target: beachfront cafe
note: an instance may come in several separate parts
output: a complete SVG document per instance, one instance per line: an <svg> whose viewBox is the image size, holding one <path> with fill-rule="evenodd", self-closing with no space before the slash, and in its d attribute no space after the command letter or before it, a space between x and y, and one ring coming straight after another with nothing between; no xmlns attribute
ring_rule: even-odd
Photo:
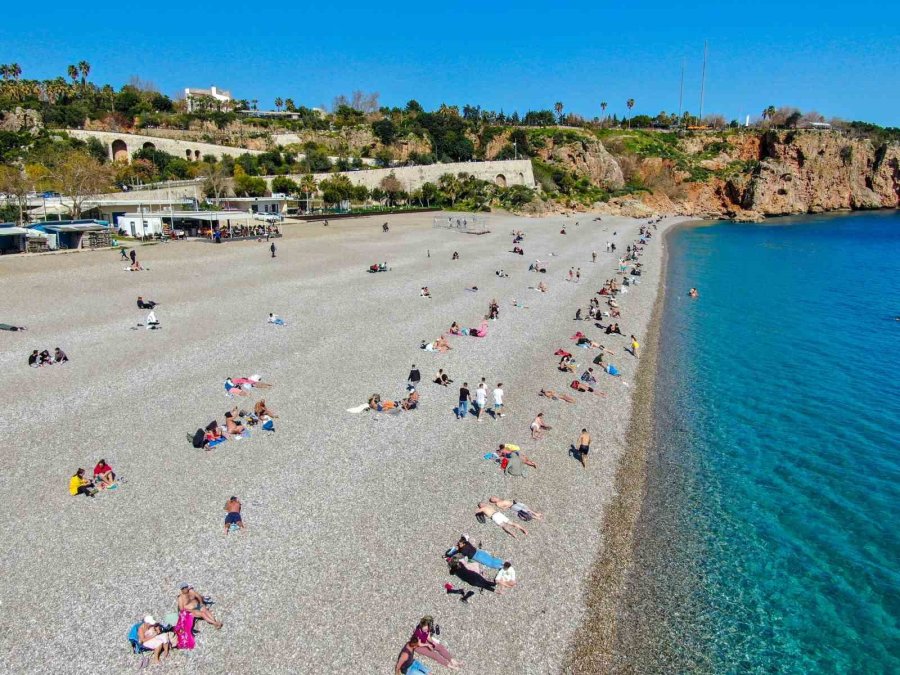
<svg viewBox="0 0 900 675"><path fill-rule="evenodd" d="M27 248L27 239L28 231L26 228L18 227L13 223L0 223L0 255L12 254L25 252Z"/></svg>

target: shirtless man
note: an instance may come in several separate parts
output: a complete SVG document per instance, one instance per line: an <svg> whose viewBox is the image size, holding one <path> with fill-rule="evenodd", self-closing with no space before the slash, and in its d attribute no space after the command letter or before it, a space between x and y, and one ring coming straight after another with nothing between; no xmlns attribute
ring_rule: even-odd
<svg viewBox="0 0 900 675"><path fill-rule="evenodd" d="M241 530L245 529L241 514L242 503L240 501L236 496L232 496L226 503L224 509L227 513L224 526L224 534L228 534L232 524L236 524Z"/></svg>
<svg viewBox="0 0 900 675"><path fill-rule="evenodd" d="M539 395L546 397L552 400L562 400L574 404L576 403L576 399L570 395L563 393L558 393L553 390L545 389L541 389Z"/></svg>
<svg viewBox="0 0 900 675"><path fill-rule="evenodd" d="M543 521L544 517L542 513L534 511L524 504L510 499L503 499L496 496L491 496L488 501L493 504L500 510L506 510L510 509L517 513L522 512L530 515L535 519Z"/></svg>
<svg viewBox="0 0 900 675"><path fill-rule="evenodd" d="M489 502L482 502L477 506L479 507L476 511L476 515L480 513L489 518L505 532L514 538L518 538L515 529L519 530L526 535L528 534L527 530L523 527L511 521L507 516L497 509L494 505Z"/></svg>
<svg viewBox="0 0 900 675"><path fill-rule="evenodd" d="M591 437L587 430L583 428L577 440L577 449L579 461L581 462L583 467L586 468L586 459L590 449Z"/></svg>
<svg viewBox="0 0 900 675"><path fill-rule="evenodd" d="M179 586L180 592L177 598L177 604L179 611L189 611L196 618L202 619L219 629L221 629L223 625L221 621L217 621L206 606L202 597L194 590L192 586L186 583L183 583Z"/></svg>

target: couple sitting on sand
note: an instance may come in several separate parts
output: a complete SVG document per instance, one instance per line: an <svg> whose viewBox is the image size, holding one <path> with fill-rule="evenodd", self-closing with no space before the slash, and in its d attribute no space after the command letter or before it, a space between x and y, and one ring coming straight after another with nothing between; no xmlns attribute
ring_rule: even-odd
<svg viewBox="0 0 900 675"><path fill-rule="evenodd" d="M85 470L80 467L70 479L69 484L69 489L70 495L75 496L82 494L89 497L94 497L100 490L113 489L117 488L116 476L111 467L107 464L105 459L100 459L94 468L94 479L90 480L84 477Z"/></svg>
<svg viewBox="0 0 900 675"><path fill-rule="evenodd" d="M217 629L222 629L223 623L215 619L208 607L212 601L207 597L201 596L190 584L182 583L179 587L179 594L177 598L177 622L173 625L163 624L150 615L146 615L142 622L133 625L129 632L129 640L132 644L135 652L152 651L154 660L158 663L161 657L169 654L171 648L189 650L195 648L195 642L193 625L196 619L200 619L212 625Z"/></svg>
<svg viewBox="0 0 900 675"><path fill-rule="evenodd" d="M66 354L58 347L56 347L52 356L47 349L39 352L35 348L27 360L30 367L41 367L60 363L64 363L69 360Z"/></svg>
<svg viewBox="0 0 900 675"><path fill-rule="evenodd" d="M449 330L450 334L477 337L486 337L488 330L488 325L487 321L482 321L478 328L460 328L457 322L453 321ZM495 300L491 302L491 306L497 305ZM499 307L497 307L497 315L499 315Z"/></svg>
<svg viewBox="0 0 900 675"><path fill-rule="evenodd" d="M420 346L420 349L431 352L439 352L443 353L452 349L449 343L443 335L433 342L427 342L423 340Z"/></svg>
<svg viewBox="0 0 900 675"><path fill-rule="evenodd" d="M398 401L382 401L379 394L374 394L369 397L368 404L369 409L379 412L387 412L397 410L414 410L418 407L419 395L415 388L412 388L406 398Z"/></svg>

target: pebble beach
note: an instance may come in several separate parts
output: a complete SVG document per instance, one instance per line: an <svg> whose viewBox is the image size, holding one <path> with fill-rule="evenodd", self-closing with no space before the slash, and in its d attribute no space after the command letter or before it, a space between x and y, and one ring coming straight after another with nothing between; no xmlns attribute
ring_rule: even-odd
<svg viewBox="0 0 900 675"><path fill-rule="evenodd" d="M591 638L588 598L596 608L596 561L605 555L604 523L624 484L616 480L634 424L632 405L638 382L652 384L652 373L637 373L640 362L654 363L648 335L661 284L666 229L686 219L663 219L643 252L641 282L619 297L621 335L603 335L593 322L573 317L616 271L616 261L647 221L587 214L536 219L490 214L488 235L433 228L431 213L285 224L273 259L266 241L174 242L136 248L145 272L125 272L117 250L0 260L3 295L1 322L27 326L26 332L1 332L0 367L4 375L0 486L3 497L0 602L0 671L120 673L138 666L126 633L143 616L171 613L182 580L215 600L212 610L225 627L198 624L197 648L148 667L145 672L290 673L391 673L399 650L421 617L430 613L441 627L440 641L473 673L596 672L573 658ZM468 604L443 589L452 578L441 555L463 534L516 567L519 587L503 595L477 593ZM236 405L248 409L261 397L279 414L274 435L258 431L207 452L193 448L185 437ZM493 495L520 500L546 516L517 539L473 518L477 504ZM453 412L462 382L474 389L482 377L505 390L505 417L458 420ZM577 349L570 337L579 330L613 350L619 379L595 369L603 398L567 388L598 351ZM101 456L127 482L93 499L68 495L68 479L79 466L90 472ZM385 400L401 400L412 363L422 372L419 409L398 414L347 412L377 392ZM486 337L449 336L451 352L423 352L418 346L447 332L451 322L477 327L494 298L501 308ZM525 478L507 477L483 455L512 442L538 464ZM275 386L244 399L225 398L223 380L254 374ZM223 536L223 506L231 494L241 498L247 531ZM25 365L31 350L60 346L71 362L37 369ZM594 438L586 470L567 452L583 426ZM136 328L147 314L134 305L138 295L157 301L161 331ZM574 376L556 369L558 348L573 352L580 367ZM532 441L528 425L541 410L552 431ZM578 397L575 405L539 397L542 386ZM524 256L512 254L512 229L525 231ZM625 351L632 333L643 345L640 360ZM431 382L440 367L455 381L446 389ZM547 263L547 274L526 271L535 258ZM368 274L367 267L383 261L392 271ZM566 281L569 267L581 268L580 283ZM284 328L266 323L270 311L284 318ZM542 280L549 292L530 289Z"/></svg>

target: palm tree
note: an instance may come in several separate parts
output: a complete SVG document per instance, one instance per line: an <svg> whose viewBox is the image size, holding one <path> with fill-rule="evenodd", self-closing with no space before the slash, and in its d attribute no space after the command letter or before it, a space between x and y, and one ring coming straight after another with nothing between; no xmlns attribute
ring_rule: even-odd
<svg viewBox="0 0 900 675"><path fill-rule="evenodd" d="M11 76L12 76L14 80L18 80L22 73L22 69L18 63L12 63L9 67L9 72Z"/></svg>
<svg viewBox="0 0 900 675"><path fill-rule="evenodd" d="M91 69L90 65L85 59L79 62L77 67L81 75L81 82L82 88L84 88Z"/></svg>
<svg viewBox="0 0 900 675"><path fill-rule="evenodd" d="M626 100L626 105L629 111L629 112L633 109L635 102L634 98L630 98ZM628 122L629 128L630 130L630 117Z"/></svg>
<svg viewBox="0 0 900 675"><path fill-rule="evenodd" d="M73 85L77 82L79 75L77 66L73 65L69 65L67 68L67 72L68 76L72 79Z"/></svg>
<svg viewBox="0 0 900 675"><path fill-rule="evenodd" d="M308 212L310 209L310 202L312 194L316 192L318 187L316 180L312 174L304 174L299 181L299 187L301 191L306 194L307 208Z"/></svg>
<svg viewBox="0 0 900 675"><path fill-rule="evenodd" d="M297 109L296 108L294 101L290 98L286 98L288 99L285 99L284 103L286 110L293 112Z"/></svg>
<svg viewBox="0 0 900 675"><path fill-rule="evenodd" d="M776 112L775 106L771 105L762 111L762 116L763 120L771 120L774 116Z"/></svg>
<svg viewBox="0 0 900 675"><path fill-rule="evenodd" d="M563 120L562 113L565 105L561 102L555 102L554 108L561 124Z"/></svg>
<svg viewBox="0 0 900 675"><path fill-rule="evenodd" d="M0 79L6 81L11 75L11 66L4 64L0 64Z"/></svg>
<svg viewBox="0 0 900 675"><path fill-rule="evenodd" d="M280 110L283 104L283 102L282 98L278 97L276 97L274 102L277 110L281 111Z"/></svg>

